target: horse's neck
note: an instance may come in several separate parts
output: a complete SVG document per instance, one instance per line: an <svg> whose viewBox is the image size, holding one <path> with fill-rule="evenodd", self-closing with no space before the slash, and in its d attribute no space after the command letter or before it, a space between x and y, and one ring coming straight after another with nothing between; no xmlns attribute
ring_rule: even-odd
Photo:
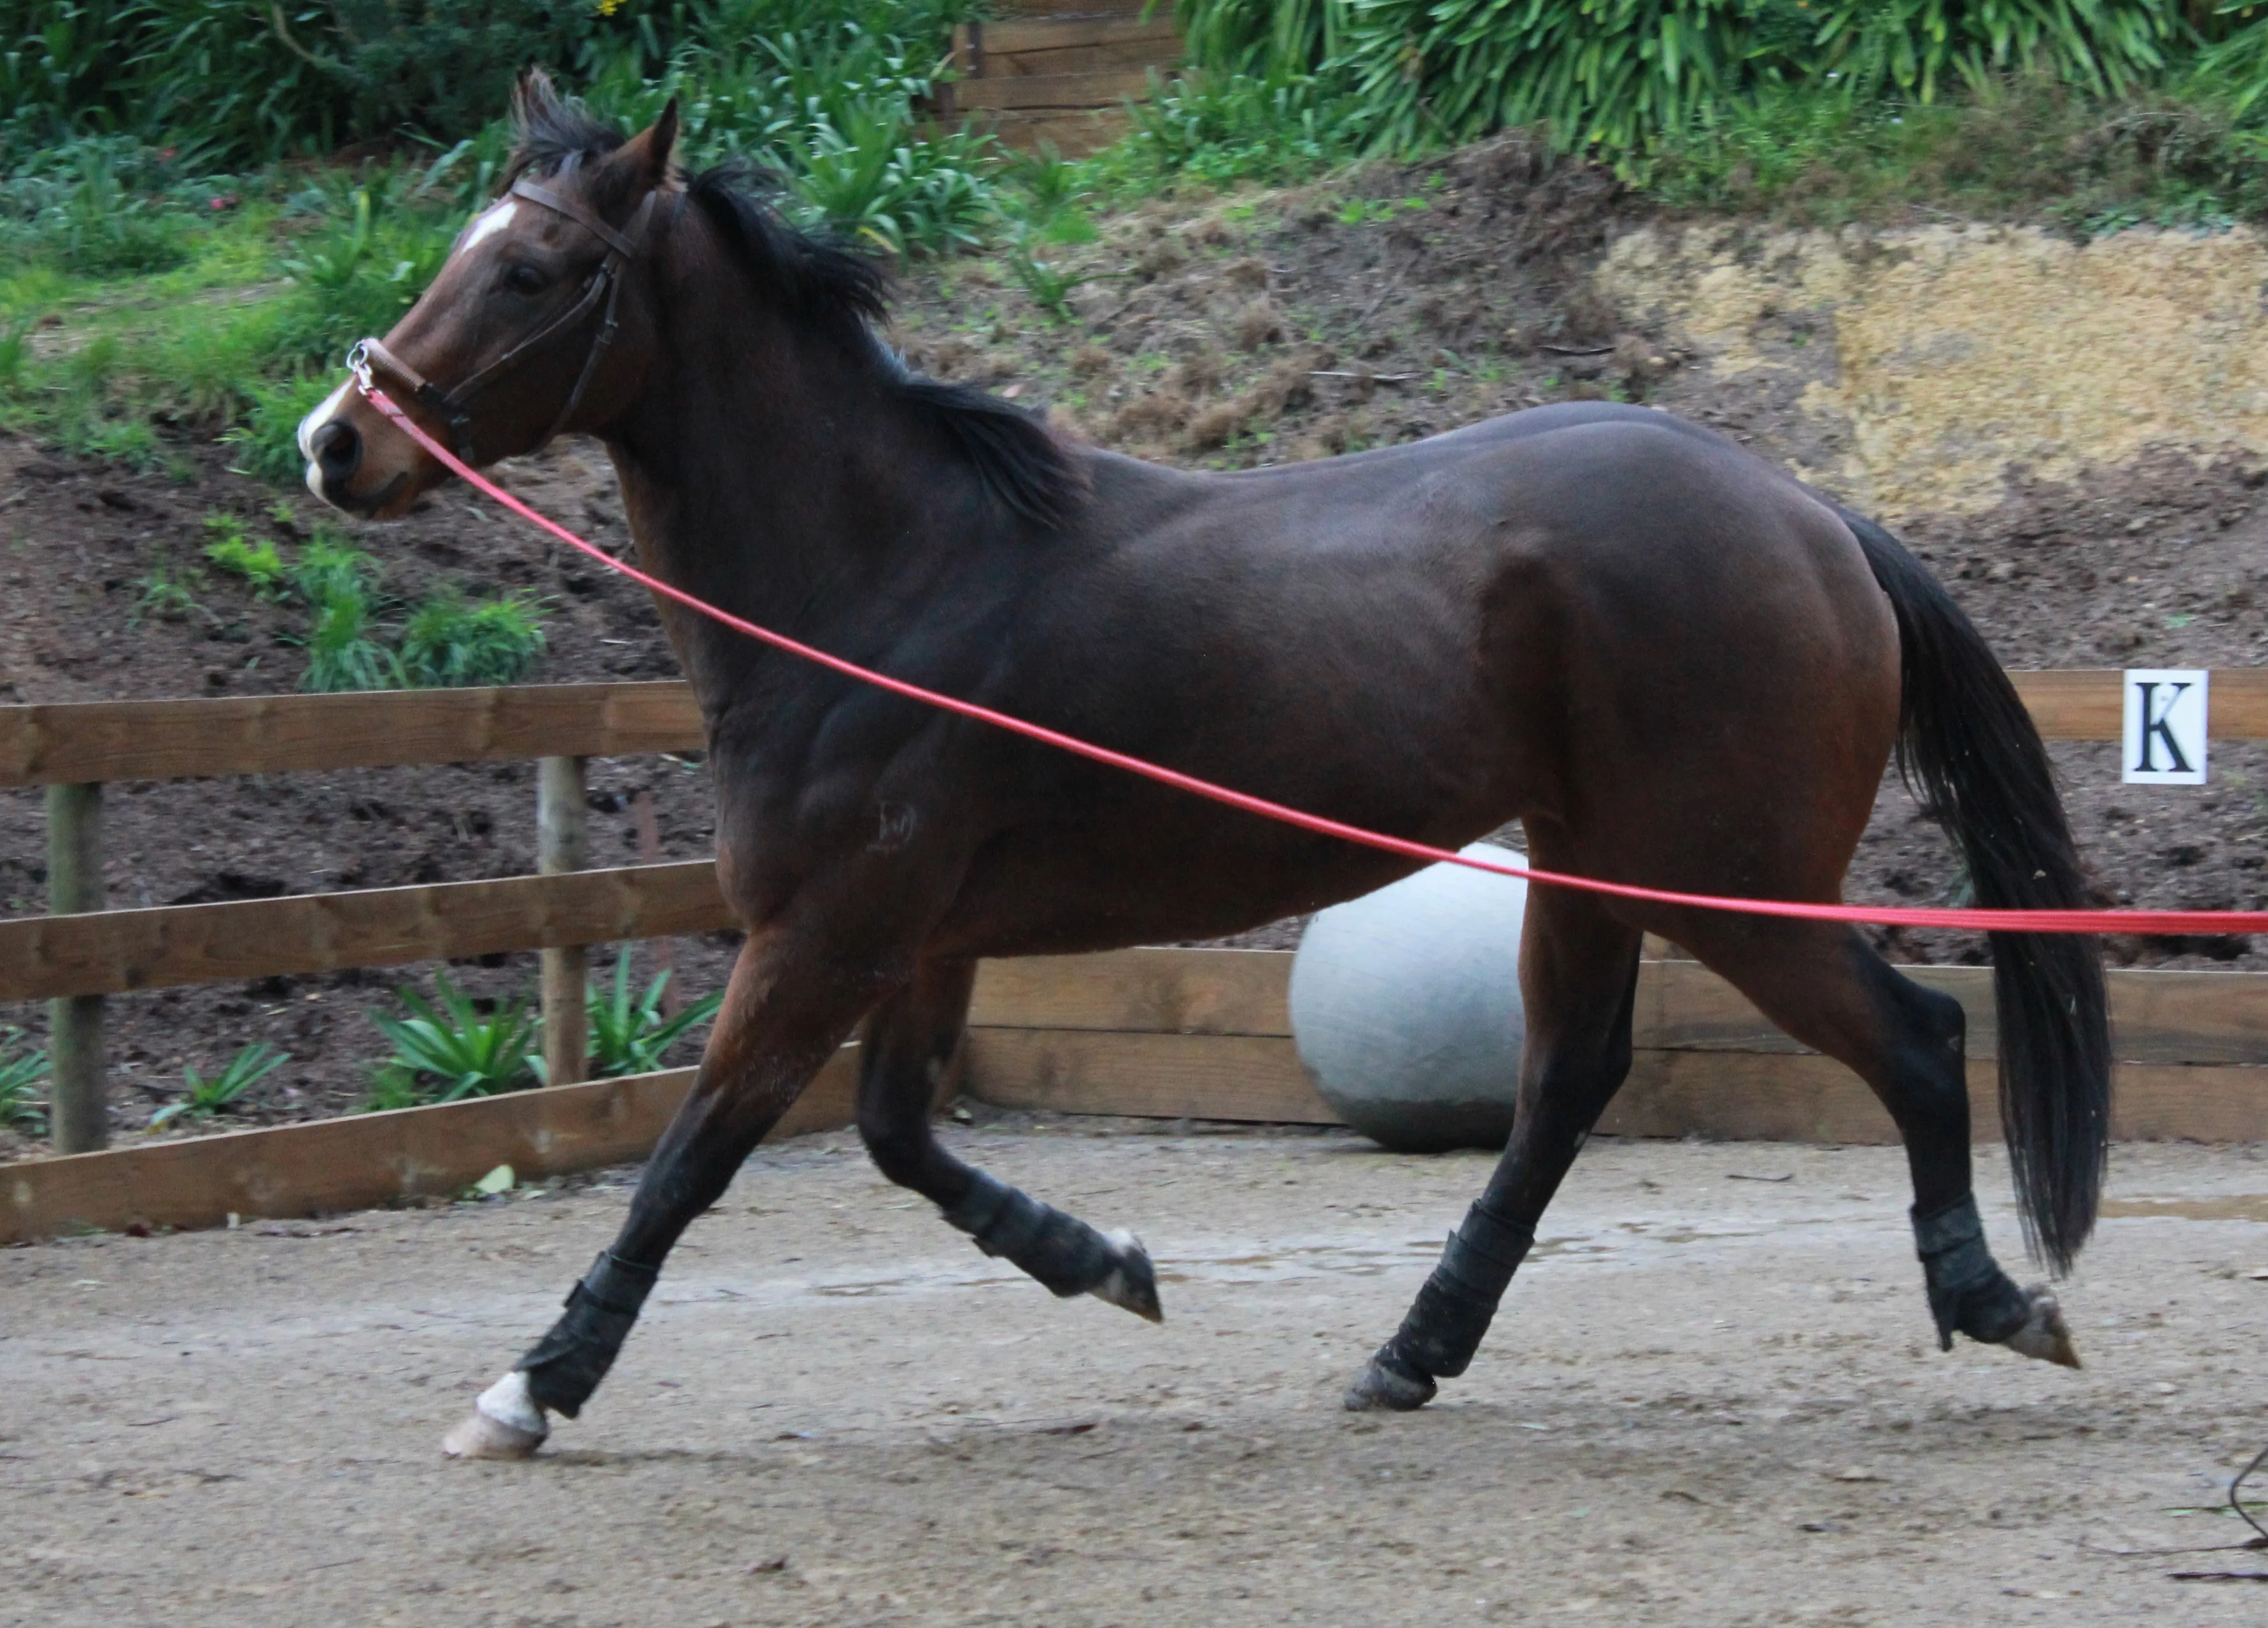
<svg viewBox="0 0 2268 1628"><path fill-rule="evenodd" d="M640 563L665 581L710 604L784 633L822 637L886 590L891 576L952 541L935 535L937 483L966 476L939 465L933 442L924 444L881 379L814 342L797 343L776 333L752 343L718 331L713 346L684 346L685 357L652 387L622 436L608 438ZM753 641L696 615L664 613L674 646L711 716L748 686L755 671L781 661Z"/></svg>

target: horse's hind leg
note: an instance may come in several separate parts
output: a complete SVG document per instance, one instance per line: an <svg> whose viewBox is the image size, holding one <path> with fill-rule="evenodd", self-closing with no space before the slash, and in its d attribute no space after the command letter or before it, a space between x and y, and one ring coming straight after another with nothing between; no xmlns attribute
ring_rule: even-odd
<svg viewBox="0 0 2268 1628"><path fill-rule="evenodd" d="M616 1239L571 1292L564 1314L444 1440L453 1457L525 1457L548 1435L549 1411L575 1418L606 1374L626 1339L668 1253L687 1226L722 1196L747 1157L800 1094L876 996L869 955L844 956L806 937L777 930L751 935L737 961L692 1090L666 1131L647 1165Z"/></svg>
<svg viewBox="0 0 2268 1628"><path fill-rule="evenodd" d="M1957 1001L1898 974L1852 928L1829 924L1718 917L1683 924L1678 939L1755 1002L1766 1016L1792 1036L1843 1062L1865 1079L1888 1109L1905 1145L1915 1196L1911 1217L1941 1348L1949 1350L1955 1332L2068 1366L2080 1366L2056 1300L2043 1287L2021 1290L1997 1264L1985 1245L1971 1185L1971 1122L1963 1057L1964 1013Z"/></svg>
<svg viewBox="0 0 2268 1628"><path fill-rule="evenodd" d="M1535 1228L1584 1140L1627 1075L1640 933L1609 917L1589 896L1541 887L1530 892L1520 970L1528 1025L1514 1122L1508 1145L1482 1198L1471 1207L1395 1336L1376 1354L1344 1397L1349 1410L1414 1410L1433 1397L1439 1379L1460 1376L1470 1362L1521 1261L1533 1242Z"/></svg>
<svg viewBox="0 0 2268 1628"><path fill-rule="evenodd" d="M1126 1237L1108 1238L1091 1227L971 1168L939 1145L931 1128L936 1094L961 1044L975 969L972 962L923 961L909 984L875 1007L862 1038L858 1118L862 1137L881 1174L939 1204L948 1223L970 1235L985 1253L1005 1258L1062 1298L1090 1293L1154 1322L1161 1319L1152 1263L1138 1242Z"/></svg>

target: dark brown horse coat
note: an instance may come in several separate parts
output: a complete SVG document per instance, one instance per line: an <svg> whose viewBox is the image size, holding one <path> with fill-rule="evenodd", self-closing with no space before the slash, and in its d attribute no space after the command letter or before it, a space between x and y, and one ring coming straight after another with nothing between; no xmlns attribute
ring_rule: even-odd
<svg viewBox="0 0 2268 1628"><path fill-rule="evenodd" d="M540 80L522 90L520 168L542 188L497 206L376 354L378 379L488 460L531 449L560 414L608 445L646 567L708 602L880 670L1297 807L1448 848L1519 818L1542 867L1692 892L1833 901L1894 748L1964 848L1983 902L2073 904L2081 881L2038 739L1982 641L1896 541L1719 437L1654 410L1594 403L1542 408L1392 450L1235 475L1184 473L1066 444L1005 401L910 377L874 336L881 286L868 264L789 229L726 172L679 184L666 166L674 117L628 143L557 103ZM532 1449L549 1408L574 1414L604 1374L670 1245L854 1024L866 1020L859 1122L881 1168L1060 1293L1091 1292L1154 1315L1147 1256L961 1164L930 1135L932 1094L959 1041L975 960L1218 935L1363 893L1410 864L1207 803L820 670L665 604L664 622L705 710L718 784L720 873L750 932L692 1095L657 1153L623 1233L578 1288L561 1322L483 1402L466 1451ZM1880 1093L1909 1142L1924 1271L1939 1329L2067 1358L2053 1299L2014 1287L1985 1253L1971 1197L1959 1006L1896 976L1845 928L1657 907L1542 888L1531 895L1521 976L1529 1022L1518 1121L1501 1169L1351 1402L1415 1406L1468 1363L1552 1191L1625 1071L1640 932L1659 932L1718 969L1793 1035L1848 1063ZM2051 1260L2067 1261L2092 1223L2107 1110L2101 975L2085 942L1999 937L2005 1091L2029 1219ZM342 394L302 427L313 486L342 508L396 514L442 473L361 400ZM603 284L621 323L513 350ZM626 258L600 238L641 233Z"/></svg>

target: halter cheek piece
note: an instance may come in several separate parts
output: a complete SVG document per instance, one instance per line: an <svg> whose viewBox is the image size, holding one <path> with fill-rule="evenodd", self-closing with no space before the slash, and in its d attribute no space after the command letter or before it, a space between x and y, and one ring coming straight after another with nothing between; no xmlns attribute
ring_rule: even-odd
<svg viewBox="0 0 2268 1628"><path fill-rule="evenodd" d="M590 232L607 246L608 254L575 304L487 365L450 388L438 387L395 357L376 337L360 340L348 358L348 367L367 386L374 374L397 385L440 419L454 452L468 462L473 462L470 398L523 362L538 348L581 322L596 308L601 316L583 369L566 401L539 446L556 437L576 409L617 330L616 308L623 268L639 254L659 193L649 191L624 232L618 232L581 204L524 178L514 182L509 193L564 216Z"/></svg>

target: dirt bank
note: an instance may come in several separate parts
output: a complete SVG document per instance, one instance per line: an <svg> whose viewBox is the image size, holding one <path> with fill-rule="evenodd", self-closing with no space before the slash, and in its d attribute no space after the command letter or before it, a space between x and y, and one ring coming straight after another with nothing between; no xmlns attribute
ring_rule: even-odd
<svg viewBox="0 0 2268 1628"><path fill-rule="evenodd" d="M2268 1433L2268 1164L2243 1151L2153 1146L2116 1155L2110 1216L2066 1298L2088 1368L2075 1374L1979 1348L1935 1352L1904 1221L1905 1174L1895 1151L1596 1143L1584 1155L1473 1373L1423 1415L1384 1419L1339 1411L1339 1388L1397 1317L1486 1168L1482 1158L1399 1159L1343 1137L1129 1136L1009 1126L950 1132L968 1156L1105 1224L1138 1227L1160 1259L1168 1322L1156 1329L1090 1300L1062 1304L986 1260L832 1136L760 1152L718 1212L696 1226L605 1391L534 1464L445 1465L438 1435L540 1327L620 1215L622 1188L145 1241L107 1237L0 1253L0 1514L9 1538L2 1624L446 1625L1400 1624L1587 1622L1657 1627L2258 1621L2259 1586L2172 1582L2172 1570L2268 1567L2262 1554L2120 1554L2237 1542L2244 1529L2205 1510ZM1997 1154L1978 1176L1996 1237L2015 1250Z"/></svg>

